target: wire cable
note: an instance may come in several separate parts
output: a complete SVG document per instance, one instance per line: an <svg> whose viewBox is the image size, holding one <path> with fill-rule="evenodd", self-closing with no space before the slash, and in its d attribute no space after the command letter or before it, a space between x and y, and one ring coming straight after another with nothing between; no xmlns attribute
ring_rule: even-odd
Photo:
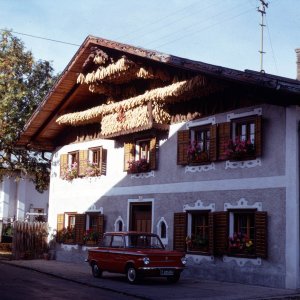
<svg viewBox="0 0 300 300"><path fill-rule="evenodd" d="M4 32L7 31L11 32L11 33L19 35L26 36L38 39L45 40L58 43L74 46L79 46L77 47L81 46L78 44L62 41L54 39L52 39L44 37L34 35L25 33L18 32L10 30L4 29L0 29L0 31Z"/></svg>

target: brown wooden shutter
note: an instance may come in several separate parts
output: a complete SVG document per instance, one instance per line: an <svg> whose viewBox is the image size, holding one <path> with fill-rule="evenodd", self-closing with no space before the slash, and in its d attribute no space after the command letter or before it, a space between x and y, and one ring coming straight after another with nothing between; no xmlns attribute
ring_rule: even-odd
<svg viewBox="0 0 300 300"><path fill-rule="evenodd" d="M80 150L79 153L79 160L78 175L81 176L85 176L88 163L88 150Z"/></svg>
<svg viewBox="0 0 300 300"><path fill-rule="evenodd" d="M260 157L262 154L262 118L261 116L257 116L255 120L255 151L256 157Z"/></svg>
<svg viewBox="0 0 300 300"><path fill-rule="evenodd" d="M226 147L228 142L231 138L231 123L229 122L224 122L226 123L222 123L218 124L218 159L221 160L226 160L227 158L227 156L225 152L226 151Z"/></svg>
<svg viewBox="0 0 300 300"><path fill-rule="evenodd" d="M124 143L124 171L127 171L129 167L128 162L134 160L135 146L135 144L131 142L127 143Z"/></svg>
<svg viewBox="0 0 300 300"><path fill-rule="evenodd" d="M209 240L208 247L209 248L208 250L209 254L213 255L214 253L214 222L213 213L208 213L208 221L209 229L208 236Z"/></svg>
<svg viewBox="0 0 300 300"><path fill-rule="evenodd" d="M211 125L210 128L210 137L209 154L209 160L212 161L216 161L217 159L217 125Z"/></svg>
<svg viewBox="0 0 300 300"><path fill-rule="evenodd" d="M156 148L157 144L156 141L156 137L155 137L150 140L150 157L149 162L150 166L150 170L155 170L157 166L156 161Z"/></svg>
<svg viewBox="0 0 300 300"><path fill-rule="evenodd" d="M255 212L255 247L256 255L259 257L263 258L267 258L267 212Z"/></svg>
<svg viewBox="0 0 300 300"><path fill-rule="evenodd" d="M85 232L86 228L86 222L85 224L86 216L85 214L76 214L75 217L75 243L78 244L83 244L83 236Z"/></svg>
<svg viewBox="0 0 300 300"><path fill-rule="evenodd" d="M214 234L214 239L213 244L214 242L214 247L213 251L215 255L222 255L226 253L227 252L228 244L228 229L229 223L228 225L229 220L228 216L228 212L214 212L213 215L213 223L214 229L213 236Z"/></svg>
<svg viewBox="0 0 300 300"><path fill-rule="evenodd" d="M105 215L101 214L97 216L97 231L99 234L99 238L98 242L100 242L102 240L104 232L104 216Z"/></svg>
<svg viewBox="0 0 300 300"><path fill-rule="evenodd" d="M64 174L66 169L68 166L68 154L61 154L60 157L60 177L63 177Z"/></svg>
<svg viewBox="0 0 300 300"><path fill-rule="evenodd" d="M58 214L57 217L57 241L60 242L61 240L61 231L63 230L64 226L64 214Z"/></svg>
<svg viewBox="0 0 300 300"><path fill-rule="evenodd" d="M100 153L99 154L100 156L99 161L100 159L99 164L101 175L106 175L107 167L107 149L105 149L101 147L99 150Z"/></svg>
<svg viewBox="0 0 300 300"><path fill-rule="evenodd" d="M173 245L173 249L176 250L182 251L186 251L186 244L187 224L187 213L183 212L179 213L174 213L174 230Z"/></svg>
<svg viewBox="0 0 300 300"><path fill-rule="evenodd" d="M188 150L190 141L189 140L189 130L182 130L177 132L177 164L180 165L187 165L188 163Z"/></svg>

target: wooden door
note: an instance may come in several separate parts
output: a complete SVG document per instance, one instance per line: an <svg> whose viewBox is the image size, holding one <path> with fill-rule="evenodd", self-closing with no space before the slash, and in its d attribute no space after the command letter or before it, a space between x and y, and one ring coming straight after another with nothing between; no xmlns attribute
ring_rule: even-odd
<svg viewBox="0 0 300 300"><path fill-rule="evenodd" d="M150 203L140 203L138 204L131 204L130 230L135 231L139 231L151 233L152 225L152 204Z"/></svg>

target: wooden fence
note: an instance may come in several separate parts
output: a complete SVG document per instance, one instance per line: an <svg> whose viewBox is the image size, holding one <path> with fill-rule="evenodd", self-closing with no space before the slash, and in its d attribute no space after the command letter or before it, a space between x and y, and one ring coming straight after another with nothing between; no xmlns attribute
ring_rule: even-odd
<svg viewBox="0 0 300 300"><path fill-rule="evenodd" d="M15 221L13 224L13 232L12 251L12 255L13 259L33 259L42 258L44 254L48 252L48 246L47 242L48 232L48 223L42 222L25 222Z"/></svg>

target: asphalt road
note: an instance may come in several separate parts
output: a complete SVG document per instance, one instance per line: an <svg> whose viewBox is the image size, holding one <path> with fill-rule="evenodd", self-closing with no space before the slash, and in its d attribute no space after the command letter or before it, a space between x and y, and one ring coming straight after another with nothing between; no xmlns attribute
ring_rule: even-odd
<svg viewBox="0 0 300 300"><path fill-rule="evenodd" d="M91 287L66 280L58 278L31 270L24 269L9 265L0 264L0 300L9 300L46 299L53 299L57 300L62 299L70 299L74 300L78 299L117 300L128 300L139 299L141 298L132 297L119 293L106 290L99 288Z"/></svg>

